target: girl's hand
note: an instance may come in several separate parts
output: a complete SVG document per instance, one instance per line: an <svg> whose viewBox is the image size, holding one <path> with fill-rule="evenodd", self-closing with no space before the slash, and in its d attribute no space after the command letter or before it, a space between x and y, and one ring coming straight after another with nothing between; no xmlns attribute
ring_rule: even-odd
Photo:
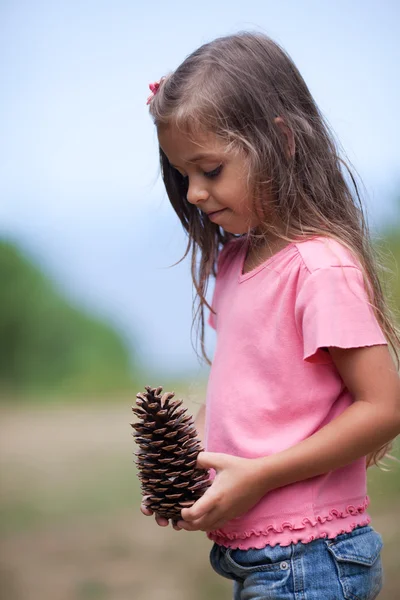
<svg viewBox="0 0 400 600"><path fill-rule="evenodd" d="M162 527L167 527L169 524L169 520L165 518L160 516L156 513L155 515L155 519L158 525ZM140 508L141 512L146 516L151 516L153 515L153 511L146 507L145 501L146 497L143 497L142 502ZM177 525L172 525L173 527L176 531L180 531L181 529L182 528Z"/></svg>
<svg viewBox="0 0 400 600"><path fill-rule="evenodd" d="M178 526L188 531L194 531L198 530L207 531L219 529L228 521L245 513L257 503L265 493L266 489L265 482L265 465L262 473L260 462L256 459L247 459L220 453L201 452L198 456L197 463L198 468L212 468L216 469L216 476L212 484L205 493L192 507L182 510L182 521L178 521Z"/></svg>

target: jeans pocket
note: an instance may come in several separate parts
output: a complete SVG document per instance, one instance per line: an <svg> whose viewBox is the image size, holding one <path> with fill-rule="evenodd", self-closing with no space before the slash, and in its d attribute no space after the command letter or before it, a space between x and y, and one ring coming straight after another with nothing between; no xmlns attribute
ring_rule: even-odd
<svg viewBox="0 0 400 600"><path fill-rule="evenodd" d="M355 529L351 534L343 534L334 540L325 542L337 565L340 582L346 600L374 600L378 595L382 587L382 567L380 553L383 545L381 536L370 527Z"/></svg>
<svg viewBox="0 0 400 600"><path fill-rule="evenodd" d="M269 570L273 571L278 570L282 570L281 565L287 565L290 563L282 561L275 562L269 554L268 548L264 548L260 549L251 549L247 550L233 549L228 549L225 559L228 564L233 567L248 572Z"/></svg>
<svg viewBox="0 0 400 600"><path fill-rule="evenodd" d="M223 556L225 551L222 547L215 543L214 543L212 547L210 552L209 559L211 566L216 573L221 576L230 579L234 579L234 576L228 572L223 568L223 561L224 563Z"/></svg>
<svg viewBox="0 0 400 600"><path fill-rule="evenodd" d="M290 554L290 548L273 548L267 547L260 549L252 549L246 550L234 549L228 549L224 558L224 564L227 570L235 576L240 581L256 582L268 591L281 589L289 583L292 574ZM265 597L271 597L266 594Z"/></svg>

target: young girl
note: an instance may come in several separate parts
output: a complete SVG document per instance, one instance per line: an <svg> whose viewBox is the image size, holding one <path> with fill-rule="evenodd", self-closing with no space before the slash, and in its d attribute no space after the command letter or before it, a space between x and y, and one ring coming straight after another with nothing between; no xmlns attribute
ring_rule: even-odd
<svg viewBox="0 0 400 600"><path fill-rule="evenodd" d="M206 451L198 456L198 466L209 469L213 483L201 499L183 513L175 529L203 530L214 543L210 558L216 572L234 581L234 600L272 599L277 600L373 600L381 590L381 538L368 524L365 463L377 461L400 430L400 382L388 345L396 350L399 340L382 295L362 210L353 197L335 145L308 88L290 58L277 44L261 34L241 34L218 39L198 49L173 73L151 86L153 94L148 101L157 129L163 178L170 201L189 236L187 252L192 249L192 276L198 296L202 347L204 352L204 313L206 288L210 275L217 273L209 324L217 330L217 345L211 369L205 408L201 409L196 423L200 431L205 417L204 443ZM159 525L169 523L156 515ZM152 515L143 502L142 512Z"/></svg>

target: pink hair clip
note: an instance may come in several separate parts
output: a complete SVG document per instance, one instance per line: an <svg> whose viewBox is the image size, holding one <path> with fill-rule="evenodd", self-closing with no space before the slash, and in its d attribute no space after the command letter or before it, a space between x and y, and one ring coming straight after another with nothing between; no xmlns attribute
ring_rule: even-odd
<svg viewBox="0 0 400 600"><path fill-rule="evenodd" d="M160 81L153 83L149 84L149 87L152 93L148 98L146 104L149 105L158 91L160 86L161 80Z"/></svg>

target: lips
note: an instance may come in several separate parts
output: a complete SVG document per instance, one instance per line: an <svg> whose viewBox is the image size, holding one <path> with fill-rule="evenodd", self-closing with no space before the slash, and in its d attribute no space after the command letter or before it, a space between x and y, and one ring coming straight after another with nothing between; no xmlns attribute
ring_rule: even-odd
<svg viewBox="0 0 400 600"><path fill-rule="evenodd" d="M210 220L210 221L218 223L220 220L220 215L222 215L227 210L225 207L224 209L220 209L220 210L207 213L207 215Z"/></svg>
<svg viewBox="0 0 400 600"><path fill-rule="evenodd" d="M210 217L217 214L221 212L226 209L220 209L216 211L213 211L206 213L208 217Z"/></svg>

